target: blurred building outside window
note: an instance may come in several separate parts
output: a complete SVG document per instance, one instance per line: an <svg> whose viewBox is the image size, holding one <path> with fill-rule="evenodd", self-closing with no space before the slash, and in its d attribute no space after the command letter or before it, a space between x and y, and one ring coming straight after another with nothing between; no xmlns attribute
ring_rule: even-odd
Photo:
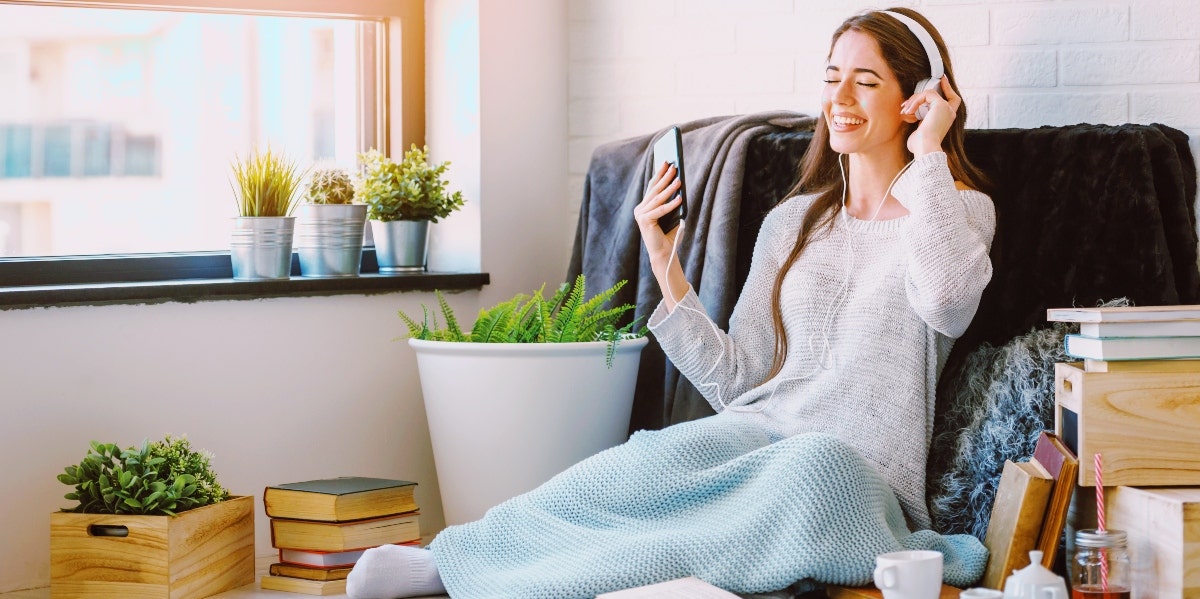
<svg viewBox="0 0 1200 599"><path fill-rule="evenodd" d="M359 149L359 48L375 42L363 39L359 22L351 20L0 4L0 207L0 257L183 252L227 249L235 205L229 180L231 162L259 147L283 152L304 170L319 162L352 169Z"/></svg>

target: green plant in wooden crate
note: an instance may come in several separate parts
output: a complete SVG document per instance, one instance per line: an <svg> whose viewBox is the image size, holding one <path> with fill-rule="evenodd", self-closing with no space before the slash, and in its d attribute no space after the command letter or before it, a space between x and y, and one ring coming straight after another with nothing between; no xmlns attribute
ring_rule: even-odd
<svg viewBox="0 0 1200 599"><path fill-rule="evenodd" d="M354 195L354 186L350 177L342 168L318 168L311 173L304 201L314 204L330 204L341 205L353 203Z"/></svg>
<svg viewBox="0 0 1200 599"><path fill-rule="evenodd" d="M481 310L469 333L462 329L452 309L439 290L435 292L445 325L440 324L436 313L423 306L424 318L419 322L402 311L398 314L407 327L409 337L423 340L488 343L555 343L605 341L609 343L606 359L610 368L618 344L622 340L645 336L646 327L635 328L636 320L618 327L619 322L626 313L634 308L633 304L605 307L612 298L628 282L624 280L587 300L584 275L579 275L572 286L564 282L549 299L544 297L545 284L531 295L520 294L493 307Z"/></svg>
<svg viewBox="0 0 1200 599"><path fill-rule="evenodd" d="M231 183L238 208L238 215L245 217L279 217L290 216L295 206L303 175L297 168L294 162L268 148L265 152L253 152L245 158L236 158L232 164L234 179Z"/></svg>
<svg viewBox="0 0 1200 599"><path fill-rule="evenodd" d="M211 468L211 455L194 449L186 437L175 438L168 436L162 440L151 443L145 440L140 448L119 449L115 444L105 444L93 441L87 454L79 465L68 466L58 477L59 482L76 487L74 491L65 495L66 499L80 502L76 507L62 510L70 512L151 515L170 515L222 501L231 496L218 482Z"/></svg>
<svg viewBox="0 0 1200 599"><path fill-rule="evenodd" d="M386 222L399 220L436 222L462 207L464 203L461 191L449 192L447 188L448 181L442 178L450 165L449 161L434 165L429 162L427 148L418 148L414 143L399 164L374 149L359 155L363 170L355 188L359 199L368 205L368 219Z"/></svg>

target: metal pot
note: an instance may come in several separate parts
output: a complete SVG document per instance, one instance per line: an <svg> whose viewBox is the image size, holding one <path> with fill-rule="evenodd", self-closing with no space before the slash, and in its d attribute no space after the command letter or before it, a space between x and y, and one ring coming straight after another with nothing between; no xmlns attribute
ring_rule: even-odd
<svg viewBox="0 0 1200 599"><path fill-rule="evenodd" d="M370 220L381 274L425 271L427 257L429 221L382 221Z"/></svg>
<svg viewBox="0 0 1200 599"><path fill-rule="evenodd" d="M334 205L330 204L301 204L297 209L297 221L295 237L295 246L298 256L302 276L318 278L357 277L361 266L363 240L367 209L365 204Z"/></svg>
<svg viewBox="0 0 1200 599"><path fill-rule="evenodd" d="M234 217L231 245L231 256L233 279L243 281L256 280L288 279L290 274L293 236L295 217Z"/></svg>

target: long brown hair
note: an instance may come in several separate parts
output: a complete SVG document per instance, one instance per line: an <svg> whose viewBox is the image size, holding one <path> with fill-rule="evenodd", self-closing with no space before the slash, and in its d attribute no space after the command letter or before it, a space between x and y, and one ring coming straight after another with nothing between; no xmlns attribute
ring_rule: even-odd
<svg viewBox="0 0 1200 599"><path fill-rule="evenodd" d="M805 214L792 249L774 281L771 309L774 327L775 349L772 367L763 384L781 372L788 348L781 307L781 290L784 279L801 254L816 230L831 226L841 206L839 156L829 145L829 130L822 111L818 118L811 142L800 163L798 181L785 198L802 193L818 195ZM838 40L846 31L857 31L871 36L878 43L883 58L897 79L907 99L918 81L929 77L931 68L924 48L913 32L896 18L878 11L870 11L848 18L832 35L829 54ZM942 143L950 171L954 178L973 188L982 189L986 182L984 174L968 161L964 149L964 136L967 107L963 102ZM945 73L952 88L959 93L946 46L940 34L924 16L909 8L892 8L888 10L909 16L923 26L934 40L941 55ZM904 134L910 134L918 125L910 124ZM905 148L907 159L914 158Z"/></svg>

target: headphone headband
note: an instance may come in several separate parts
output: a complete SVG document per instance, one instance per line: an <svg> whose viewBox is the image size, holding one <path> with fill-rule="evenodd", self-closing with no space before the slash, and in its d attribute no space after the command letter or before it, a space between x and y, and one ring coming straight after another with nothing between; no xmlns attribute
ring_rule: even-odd
<svg viewBox="0 0 1200 599"><path fill-rule="evenodd" d="M908 28L915 36L924 48L930 64L930 76L933 81L939 80L944 74L944 66L936 43L925 27L912 18L897 12L885 10L880 12L898 20Z"/></svg>

